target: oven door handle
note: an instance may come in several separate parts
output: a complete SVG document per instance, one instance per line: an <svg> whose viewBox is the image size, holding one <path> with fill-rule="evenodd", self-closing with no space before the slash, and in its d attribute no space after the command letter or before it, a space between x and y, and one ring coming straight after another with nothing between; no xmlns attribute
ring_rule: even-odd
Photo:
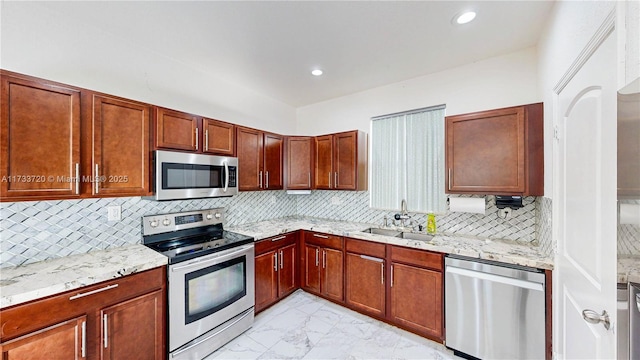
<svg viewBox="0 0 640 360"><path fill-rule="evenodd" d="M247 252L249 249L253 248L253 244L244 246L237 250L229 253L219 254L212 254L217 255L206 259L200 259L185 265L173 267L171 270L175 272L184 269L202 265L203 264L208 262L217 261L221 262L229 258L235 257L236 255Z"/></svg>

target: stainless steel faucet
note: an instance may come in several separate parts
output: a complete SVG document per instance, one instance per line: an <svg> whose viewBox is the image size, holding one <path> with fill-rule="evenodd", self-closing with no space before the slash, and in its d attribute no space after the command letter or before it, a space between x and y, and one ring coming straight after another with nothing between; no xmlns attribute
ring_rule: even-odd
<svg viewBox="0 0 640 360"><path fill-rule="evenodd" d="M408 220L412 217L408 214L406 207L406 200L402 198L401 205L401 213L395 214L394 219L397 220L401 220L401 226L405 228L405 220Z"/></svg>

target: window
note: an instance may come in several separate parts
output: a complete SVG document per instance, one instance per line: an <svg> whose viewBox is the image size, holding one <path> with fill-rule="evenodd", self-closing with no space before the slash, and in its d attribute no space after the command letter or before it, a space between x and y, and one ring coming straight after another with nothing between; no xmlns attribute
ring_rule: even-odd
<svg viewBox="0 0 640 360"><path fill-rule="evenodd" d="M388 210L396 210L400 208L401 200L406 199L407 209L414 212L435 213L446 211L446 202L444 178L444 123L445 105L372 118L371 129L371 160L370 207Z"/></svg>

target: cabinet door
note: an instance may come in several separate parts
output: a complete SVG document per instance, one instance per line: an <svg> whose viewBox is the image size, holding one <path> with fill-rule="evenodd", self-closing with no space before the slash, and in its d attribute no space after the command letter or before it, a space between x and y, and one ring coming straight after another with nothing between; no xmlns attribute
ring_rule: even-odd
<svg viewBox="0 0 640 360"><path fill-rule="evenodd" d="M209 119L203 119L203 152L208 153L230 156L234 156L235 152L235 126L232 124L220 121Z"/></svg>
<svg viewBox="0 0 640 360"><path fill-rule="evenodd" d="M414 330L420 333L442 339L442 310L443 306L442 297L442 273L421 268L392 262L390 283L391 321Z"/></svg>
<svg viewBox="0 0 640 360"><path fill-rule="evenodd" d="M382 317L385 313L385 303L386 291L384 282L385 262L383 259L350 253L346 253L346 303L351 306L365 312Z"/></svg>
<svg viewBox="0 0 640 360"><path fill-rule="evenodd" d="M119 303L104 309L100 312L102 323L100 348L101 359L162 359L166 357L164 346L164 296L163 291L160 290Z"/></svg>
<svg viewBox="0 0 640 360"><path fill-rule="evenodd" d="M322 294L335 300L343 301L343 291L344 287L343 282L344 277L343 260L343 254L342 250L338 250L327 248L322 249L322 275L321 286Z"/></svg>
<svg viewBox="0 0 640 360"><path fill-rule="evenodd" d="M287 189L311 189L312 185L311 183L313 158L312 155L313 141L313 137L287 137Z"/></svg>
<svg viewBox="0 0 640 360"><path fill-rule="evenodd" d="M297 266L296 257L296 244L291 244L280 249L278 253L278 260L279 264L278 273L278 297L281 298L296 290L296 264Z"/></svg>
<svg viewBox="0 0 640 360"><path fill-rule="evenodd" d="M260 190L263 185L262 181L263 173L262 175L263 159L262 153L263 145L263 137L260 131L248 128L238 127L236 134L237 153L239 165L239 172L238 176L239 186L239 190L243 191L250 190Z"/></svg>
<svg viewBox="0 0 640 360"><path fill-rule="evenodd" d="M277 263L276 251L270 251L263 254L257 255L255 258L255 311L257 312L277 301L278 295L278 279L276 271Z"/></svg>
<svg viewBox="0 0 640 360"><path fill-rule="evenodd" d="M335 160L334 161L334 188L342 190L356 190L358 185L357 180L357 131L337 134L334 135Z"/></svg>
<svg viewBox="0 0 640 360"><path fill-rule="evenodd" d="M189 114L161 108L157 108L156 115L156 148L162 148L184 150L199 150L198 120L197 116Z"/></svg>
<svg viewBox="0 0 640 360"><path fill-rule="evenodd" d="M93 106L92 123L93 137L93 165L91 170L94 180L101 176L103 180L92 184L92 194L141 196L149 193L149 147L150 105L98 95L94 95L92 100Z"/></svg>
<svg viewBox="0 0 640 360"><path fill-rule="evenodd" d="M80 170L80 90L64 87L51 83L34 81L2 75L0 146L1 150L0 167L0 197L5 198L30 197L54 197L71 198L80 194L78 178Z"/></svg>
<svg viewBox="0 0 640 360"><path fill-rule="evenodd" d="M446 180L447 192L482 192L492 194L500 194L521 193L525 192L525 113L524 106L455 116L446 117L446 161L447 165Z"/></svg>
<svg viewBox="0 0 640 360"><path fill-rule="evenodd" d="M54 359L80 359L86 357L86 316L81 316L20 337L16 339L0 344L0 353L3 360L19 360Z"/></svg>
<svg viewBox="0 0 640 360"><path fill-rule="evenodd" d="M264 133L264 189L272 190L283 189L283 166L284 144L284 140L283 136L274 134Z"/></svg>
<svg viewBox="0 0 640 360"><path fill-rule="evenodd" d="M319 136L315 138L315 166L314 183L316 189L331 189L334 183L333 166L333 135L326 135L324 136Z"/></svg>
<svg viewBox="0 0 640 360"><path fill-rule="evenodd" d="M315 293L320 294L320 258L321 256L319 247L313 245L305 244L304 250L305 252L305 262L304 281L303 286L308 290Z"/></svg>

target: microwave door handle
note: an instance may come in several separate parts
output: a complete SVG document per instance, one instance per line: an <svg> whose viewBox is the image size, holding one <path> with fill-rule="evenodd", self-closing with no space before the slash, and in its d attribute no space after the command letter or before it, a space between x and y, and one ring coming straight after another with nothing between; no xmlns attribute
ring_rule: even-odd
<svg viewBox="0 0 640 360"><path fill-rule="evenodd" d="M227 192L229 183L229 169L228 164L225 160L224 162L225 172L225 186L223 192Z"/></svg>

